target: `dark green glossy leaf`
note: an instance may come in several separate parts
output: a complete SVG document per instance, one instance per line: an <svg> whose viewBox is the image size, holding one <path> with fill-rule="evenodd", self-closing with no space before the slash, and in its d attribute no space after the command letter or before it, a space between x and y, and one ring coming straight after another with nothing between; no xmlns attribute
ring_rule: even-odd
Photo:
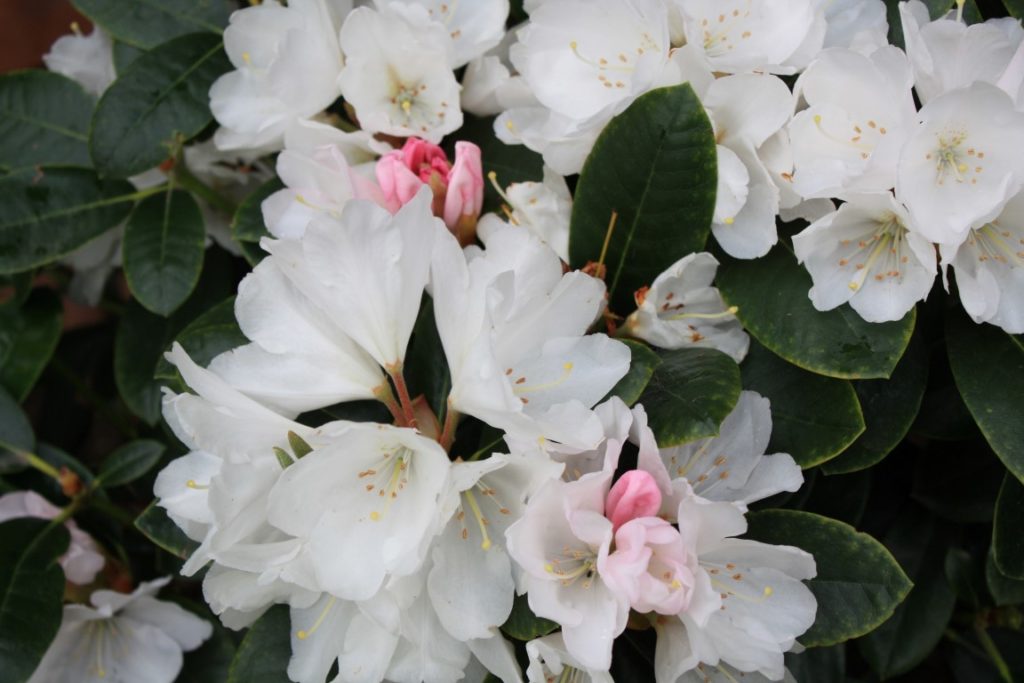
<svg viewBox="0 0 1024 683"><path fill-rule="evenodd" d="M95 101L77 83L60 74L39 70L31 70L0 75L0 167L17 168L51 164L87 166L91 164L88 149L88 127Z"/></svg>
<svg viewBox="0 0 1024 683"><path fill-rule="evenodd" d="M48 521L31 518L18 518L0 524L0 667L5 683L22 683L30 677L56 634L61 623L65 580L63 572L57 560L69 547L69 534L63 525L50 526Z"/></svg>
<svg viewBox="0 0 1024 683"><path fill-rule="evenodd" d="M230 667L226 683L291 683L286 671L291 656L290 617L288 607L279 604L268 611L253 624L237 649L235 657Z"/></svg>
<svg viewBox="0 0 1024 683"><path fill-rule="evenodd" d="M25 304L16 310L13 306L0 306L0 383L19 401L23 401L38 379L55 351L61 333L62 309L60 299L52 290L41 288L33 290Z"/></svg>
<svg viewBox="0 0 1024 683"><path fill-rule="evenodd" d="M771 401L772 433L769 451L788 453L805 469L828 461L844 451L865 429L864 418L854 390L850 382L809 372L787 362L757 343L752 343L747 357L742 364L743 388L755 391Z"/></svg>
<svg viewBox="0 0 1024 683"><path fill-rule="evenodd" d="M432 299L424 296L414 330L414 334L407 353L405 364L410 393L413 399L422 394L439 419L443 419L447 409L446 402L451 386L450 374L446 358L434 320L433 305Z"/></svg>
<svg viewBox="0 0 1024 683"><path fill-rule="evenodd" d="M817 618L813 626L799 640L804 646L813 647L832 645L868 633L890 617L912 587L911 582L886 548L870 536L840 522L809 513L789 510L767 510L748 514L749 526L748 537L767 543L796 546L814 555L817 565L817 577L807 582L818 602Z"/></svg>
<svg viewBox="0 0 1024 683"><path fill-rule="evenodd" d="M1000 571L994 560L991 550L987 556L985 572L987 586L997 606L1018 605L1024 604L1024 580L1014 579L1007 576Z"/></svg>
<svg viewBox="0 0 1024 683"><path fill-rule="evenodd" d="M183 667L174 683L224 683L227 677L229 669L235 655L235 644L229 632L218 624L214 618L214 629L212 637L196 650L185 653ZM209 619L206 615L199 613L203 617Z"/></svg>
<svg viewBox="0 0 1024 683"><path fill-rule="evenodd" d="M737 404L740 391L740 371L734 361L724 353L710 349L689 348L658 352L661 362L655 369L640 399L647 412L650 426L660 447L674 446L701 438L718 435L720 425Z"/></svg>
<svg viewBox="0 0 1024 683"><path fill-rule="evenodd" d="M166 551L180 558L185 559L199 546L196 542L188 538L168 516L164 508L158 506L153 502L136 518L134 526L155 544Z"/></svg>
<svg viewBox="0 0 1024 683"><path fill-rule="evenodd" d="M276 177L262 185L246 197L239 205L231 224L231 236L242 247L244 256L251 265L258 263L266 254L258 245L261 238L270 236L265 226L261 206L264 200L284 187L283 181Z"/></svg>
<svg viewBox="0 0 1024 683"><path fill-rule="evenodd" d="M754 260L738 260L722 255L716 282L725 300L739 308L737 315L751 335L766 347L791 363L814 373L844 379L876 379L890 376L908 344L915 325L916 315L913 310L901 321L886 323L868 323L847 305L825 312L817 311L807 296L813 282L785 243L779 243L765 257Z"/></svg>
<svg viewBox="0 0 1024 683"><path fill-rule="evenodd" d="M177 190L169 194L163 193L148 198L139 203L129 218L123 242L123 263L128 286L138 301L147 309L162 316L167 316L181 305L191 293L200 276L205 248L205 226L199 206L189 193Z"/></svg>
<svg viewBox="0 0 1024 683"><path fill-rule="evenodd" d="M830 683L846 683L846 644L839 644L834 646L808 649L800 653L786 653L785 659L787 667L797 682Z"/></svg>
<svg viewBox="0 0 1024 683"><path fill-rule="evenodd" d="M117 74L122 74L138 57L147 51L119 40L114 40L112 48L114 65Z"/></svg>
<svg viewBox="0 0 1024 683"><path fill-rule="evenodd" d="M505 623L501 626L501 630L509 637L525 642L549 634L559 626L555 622L536 616L529 607L527 596L518 594L514 599L513 609Z"/></svg>
<svg viewBox="0 0 1024 683"><path fill-rule="evenodd" d="M964 523L991 523L995 500L1006 470L981 439L972 442L960 443L931 443L927 455L918 461L911 491L912 497L938 516L953 521Z"/></svg>
<svg viewBox="0 0 1024 683"><path fill-rule="evenodd" d="M826 476L818 473L805 482L804 487L810 489L805 501L799 506L788 505L800 509L844 522L853 526L858 526L865 513L872 490L872 479L869 473L861 471L848 474Z"/></svg>
<svg viewBox="0 0 1024 683"><path fill-rule="evenodd" d="M205 368L213 358L223 352L245 344L249 341L241 331L235 318L234 309L235 298L231 297L211 308L191 322L175 339L198 365ZM177 380L181 377L176 369L162 355L157 364L155 375L156 379Z"/></svg>
<svg viewBox="0 0 1024 683"><path fill-rule="evenodd" d="M626 313L634 307L633 294L680 258L703 248L709 235L716 195L717 161L714 134L704 109L689 84L654 90L643 95L610 122L598 138L584 166L575 193L571 223L569 252L571 265L578 268L599 260L613 213L618 217L604 260L612 310Z"/></svg>
<svg viewBox="0 0 1024 683"><path fill-rule="evenodd" d="M1020 19L1024 18L1024 0L1003 0L1003 3L1010 15L1015 18Z"/></svg>
<svg viewBox="0 0 1024 683"><path fill-rule="evenodd" d="M160 387L154 380L155 370L166 348L171 322L147 311L135 302L129 302L119 324L114 349L114 376L120 395L130 410L149 424L156 424L160 417L161 401Z"/></svg>
<svg viewBox="0 0 1024 683"><path fill-rule="evenodd" d="M632 340L620 340L629 347L632 355L629 371L612 389L604 400L612 396L617 396L630 406L638 401L648 385L656 369L662 362L658 354L645 344L641 342Z"/></svg>
<svg viewBox="0 0 1024 683"><path fill-rule="evenodd" d="M93 120L89 143L90 153L97 169L105 176L126 177L146 171L169 158L179 142L191 139L211 122L208 91L216 78L231 68L224 53L221 38L214 34L191 34L176 38L138 57L100 99Z"/></svg>
<svg viewBox="0 0 1024 683"><path fill-rule="evenodd" d="M958 308L951 311L947 319L946 338L950 364L958 388L968 408L989 444L1010 471L1024 481L1024 337L1010 335L991 325L974 323Z"/></svg>
<svg viewBox="0 0 1024 683"><path fill-rule="evenodd" d="M928 365L922 342L913 340L889 379L852 381L866 424L866 429L859 438L837 457L825 463L822 467L827 474L839 474L862 470L877 464L899 444L909 431L919 411L927 383Z"/></svg>
<svg viewBox="0 0 1024 683"><path fill-rule="evenodd" d="M944 560L950 538L946 531L918 506L901 515L896 524L886 535L885 544L915 584L904 601L884 624L858 641L861 652L876 673L884 680L909 671L927 657L938 643L953 613L956 597L949 587L944 569Z"/></svg>
<svg viewBox="0 0 1024 683"><path fill-rule="evenodd" d="M30 452L35 448L36 442L32 427L22 409L4 388L0 386L0 473L23 469L25 465L23 460L15 453L22 452Z"/></svg>
<svg viewBox="0 0 1024 683"><path fill-rule="evenodd" d="M115 450L103 463L97 476L97 484L106 488L127 484L144 475L158 463L166 449L166 445L158 441L147 439L140 439L128 443Z"/></svg>
<svg viewBox="0 0 1024 683"><path fill-rule="evenodd" d="M48 263L68 253L121 222L129 214L135 191L128 182L101 180L89 169L48 167L36 169L22 169L0 178L0 273L11 273Z"/></svg>
<svg viewBox="0 0 1024 683"><path fill-rule="evenodd" d="M995 564L1002 574L1014 579L1024 579L1024 484L1009 472L1005 477L996 503L992 542Z"/></svg>
<svg viewBox="0 0 1024 683"><path fill-rule="evenodd" d="M957 599L973 609L979 609L984 601L982 595L985 586L984 565L983 560L963 548L951 547L946 550L944 565L946 581ZM918 582L915 578L915 589Z"/></svg>
<svg viewBox="0 0 1024 683"><path fill-rule="evenodd" d="M151 48L180 35L202 31L220 33L229 16L230 5L223 0L73 0L75 5L80 11L102 27L118 40L143 49Z"/></svg>

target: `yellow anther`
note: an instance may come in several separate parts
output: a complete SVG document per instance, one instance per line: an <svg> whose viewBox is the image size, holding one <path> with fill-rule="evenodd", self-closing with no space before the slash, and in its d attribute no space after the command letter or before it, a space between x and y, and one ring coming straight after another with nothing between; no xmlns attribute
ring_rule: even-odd
<svg viewBox="0 0 1024 683"><path fill-rule="evenodd" d="M407 114L411 112L412 105L410 100L403 100L400 105L403 111Z"/></svg>
<svg viewBox="0 0 1024 683"><path fill-rule="evenodd" d="M735 223L735 218L733 217L727 217L729 218L725 218L723 222L727 225L731 225Z"/></svg>
<svg viewBox="0 0 1024 683"><path fill-rule="evenodd" d="M251 54L247 51L243 52L241 56L243 61L248 65L252 64Z"/></svg>
<svg viewBox="0 0 1024 683"><path fill-rule="evenodd" d="M198 483L194 480L190 479L186 483L187 488L195 490L204 490L209 489L209 485L203 485Z"/></svg>
<svg viewBox="0 0 1024 683"><path fill-rule="evenodd" d="M377 511L372 511L370 514L370 519L373 521L379 521L381 517L380 513Z"/></svg>

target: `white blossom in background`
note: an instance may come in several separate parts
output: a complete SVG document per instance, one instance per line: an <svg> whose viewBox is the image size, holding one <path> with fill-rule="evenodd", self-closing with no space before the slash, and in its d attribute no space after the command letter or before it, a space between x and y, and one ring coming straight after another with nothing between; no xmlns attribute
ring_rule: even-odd
<svg viewBox="0 0 1024 683"><path fill-rule="evenodd" d="M90 584L105 564L105 559L99 547L90 535L78 527L74 520L69 519L63 523L70 533L70 544L67 551L58 559L68 582L78 585ZM31 517L43 519L53 519L61 513L60 509L34 491L15 491L0 496L0 523L16 518Z"/></svg>
<svg viewBox="0 0 1024 683"><path fill-rule="evenodd" d="M823 45L827 28L825 15L817 9L815 0L674 0L681 11L687 42L699 48L705 61L712 71L730 74L757 72L792 74L805 67Z"/></svg>
<svg viewBox="0 0 1024 683"><path fill-rule="evenodd" d="M463 118L460 106L459 85L454 76L455 47L444 25L431 19L427 9L418 4L380 3L378 11L368 7L357 8L348 15L341 29L340 39L346 62L338 80L343 97L353 108L363 130L405 137L414 135L436 143L445 135L461 127Z"/></svg>
<svg viewBox="0 0 1024 683"><path fill-rule="evenodd" d="M88 36L81 34L76 23L71 26L75 32L70 35L64 35L56 40L42 59L48 70L64 75L80 84L87 92L96 97L100 97L116 78L116 73L113 58L113 48L110 36L101 27L95 27Z"/></svg>
<svg viewBox="0 0 1024 683"><path fill-rule="evenodd" d="M505 25L509 12L509 0L474 0L470 2L461 0L376 0L378 8L390 3L419 6L426 9L430 19L441 24L447 31L453 42L455 51L454 68L458 68L481 56L500 43L505 36Z"/></svg>
<svg viewBox="0 0 1024 683"><path fill-rule="evenodd" d="M623 326L629 334L660 348L675 349L690 347L714 348L726 353L738 362L742 361L749 347L749 338L735 314L735 310L726 306L718 290L711 285L719 263L708 253L696 253L684 257L660 274L649 287L636 292L638 309L628 317Z"/></svg>
<svg viewBox="0 0 1024 683"><path fill-rule="evenodd" d="M817 310L831 310L847 302L868 322L882 322L899 320L930 292L936 276L936 252L934 246L920 234L908 212L889 193L852 196L836 211L818 220L793 238L793 246L798 260L806 266L814 283L808 294Z"/></svg>
<svg viewBox="0 0 1024 683"><path fill-rule="evenodd" d="M824 50L799 78L795 87L795 95L806 101L807 107L795 115L789 127L794 165L793 184L795 191L805 198L835 197L848 193L890 190L895 185L897 166L903 146L916 126L917 114L911 92L912 76L905 54L897 48L887 46L876 50L869 57L851 50L839 48Z"/></svg>
<svg viewBox="0 0 1024 683"><path fill-rule="evenodd" d="M153 596L170 581L168 577L141 584L131 595L105 590L94 591L90 598L91 606L73 604L65 606L60 629L32 677L29 683L173 683L183 666L183 652L195 650L212 635L212 625L174 603L158 600Z"/></svg>
<svg viewBox="0 0 1024 683"><path fill-rule="evenodd" d="M1024 147L1024 114L1015 110L1013 102L1005 92L985 82L976 82L968 87L948 92L932 100L919 111L920 122L903 149L898 168L896 196L907 208L916 230L933 242L954 245L963 241L971 227L996 218L1010 198L1024 186L1024 157L1017 152Z"/></svg>
<svg viewBox="0 0 1024 683"><path fill-rule="evenodd" d="M940 245L944 272L952 268L960 298L965 310L978 323L990 323L1000 327L1010 334L1024 334L1024 194L1017 194L1007 203L998 217L970 230L960 246Z"/></svg>
<svg viewBox="0 0 1024 683"><path fill-rule="evenodd" d="M341 20L351 8L351 0L292 0L285 7L275 0L234 11L224 32L225 50L235 70L221 76L210 89L211 111L221 127L213 137L219 149L264 152L280 149L286 130L298 120L310 118L320 113L339 96L338 78L343 64L338 35Z"/></svg>
<svg viewBox="0 0 1024 683"><path fill-rule="evenodd" d="M824 15L827 27L823 48L839 47L848 48L868 54L881 47L888 45L888 30L887 9L883 0L816 0L815 5Z"/></svg>
<svg viewBox="0 0 1024 683"><path fill-rule="evenodd" d="M566 678L583 683L615 683L607 671L589 669L580 664L567 650L561 633L557 632L532 640L525 645L529 661L527 676L529 683L548 683ZM571 673L575 678L568 678Z"/></svg>
<svg viewBox="0 0 1024 683"><path fill-rule="evenodd" d="M967 87L976 82L998 83L1024 40L1024 33L1019 20L1007 17L969 26L956 18L956 11L934 21L930 20L928 8L919 0L909 2L901 2L899 8L907 54L914 72L914 83L919 99L924 104L949 91Z"/></svg>

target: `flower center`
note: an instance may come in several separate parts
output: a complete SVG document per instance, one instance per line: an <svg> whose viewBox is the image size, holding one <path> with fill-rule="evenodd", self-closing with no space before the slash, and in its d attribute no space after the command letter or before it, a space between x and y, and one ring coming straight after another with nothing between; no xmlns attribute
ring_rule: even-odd
<svg viewBox="0 0 1024 683"><path fill-rule="evenodd" d="M583 589L589 589L596 574L597 555L589 548L572 548L565 545L560 555L550 560L544 567L546 572L553 575L559 579L563 586L569 586L582 578L582 584Z"/></svg>
<svg viewBox="0 0 1024 683"><path fill-rule="evenodd" d="M483 511L472 489L470 489L461 493L460 508L456 516L462 527L461 538L467 541L469 537L469 531L465 524L465 509L468 507L476 522L482 537L481 548L486 551L493 545L488 532L490 521ZM475 486L485 503L489 499L500 515L510 515L511 511L497 500L495 489L486 486L481 480Z"/></svg>
<svg viewBox="0 0 1024 683"><path fill-rule="evenodd" d="M975 249L978 253L978 262L984 262L995 261L1011 268L1024 267L1024 235L1019 233L1015 236L1010 230L1002 230L998 225L998 221L994 221L979 228L972 230L967 239L967 245ZM1012 243L1016 236L1017 244Z"/></svg>
<svg viewBox="0 0 1024 683"><path fill-rule="evenodd" d="M408 472L412 457L412 451L403 446L386 454L380 466L368 469L358 473L358 478L363 481L364 490L367 494L374 495L383 500L383 509L372 510L369 516L372 521L379 521L388 510L408 483Z"/></svg>
<svg viewBox="0 0 1024 683"><path fill-rule="evenodd" d="M715 16L702 18L701 23L704 51L712 55L721 55L735 49L736 42L734 36L738 31L741 41L749 39L753 34L753 27L750 22L746 20L750 17L749 2L748 0L745 11L735 7L731 12L723 12Z"/></svg>
<svg viewBox="0 0 1024 683"><path fill-rule="evenodd" d="M936 184L941 186L950 178L960 184L969 182L972 186L977 184L977 177L985 168L981 162L985 157L985 152L972 147L963 149L968 135L962 131L956 131L951 133L937 134L937 147L926 155L926 160L935 161L936 177Z"/></svg>
<svg viewBox="0 0 1024 683"><path fill-rule="evenodd" d="M588 56L581 52L579 44L576 40L570 41L569 46L575 57L596 70L596 76L599 82L607 89L617 88L622 90L627 86L624 81L611 75L616 73L631 74L635 71L637 59L649 51L660 52L660 48L647 32L642 32L639 37L635 50L635 54L624 50L612 56L597 54L596 58Z"/></svg>
<svg viewBox="0 0 1024 683"><path fill-rule="evenodd" d="M869 276L879 283L884 282L886 278L899 278L901 274L900 267L909 262L909 256L903 253L906 229L899 217L891 212L878 221L878 229L867 239L858 241L856 250L838 262L839 267L844 267L853 261L855 272L848 284L849 289L856 292L861 289ZM846 246L850 245L850 240L842 240L841 245ZM867 252L866 260L859 258Z"/></svg>
<svg viewBox="0 0 1024 683"><path fill-rule="evenodd" d="M822 115L816 114L813 118L815 125L824 137L837 144L857 150L863 160L867 160L875 149L879 136L885 136L888 132L887 128L870 118L863 126L859 121L853 121L850 125L850 130L845 133L836 134L824 128Z"/></svg>

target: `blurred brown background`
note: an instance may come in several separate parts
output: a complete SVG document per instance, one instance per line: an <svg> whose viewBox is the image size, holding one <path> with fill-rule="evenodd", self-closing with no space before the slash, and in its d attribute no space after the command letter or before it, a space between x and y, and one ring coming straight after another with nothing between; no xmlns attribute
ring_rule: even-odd
<svg viewBox="0 0 1024 683"><path fill-rule="evenodd" d="M70 32L71 21L78 21L83 32L89 33L91 26L72 6L70 0L0 0L0 72L33 67L42 65L41 57L57 37Z"/></svg>

